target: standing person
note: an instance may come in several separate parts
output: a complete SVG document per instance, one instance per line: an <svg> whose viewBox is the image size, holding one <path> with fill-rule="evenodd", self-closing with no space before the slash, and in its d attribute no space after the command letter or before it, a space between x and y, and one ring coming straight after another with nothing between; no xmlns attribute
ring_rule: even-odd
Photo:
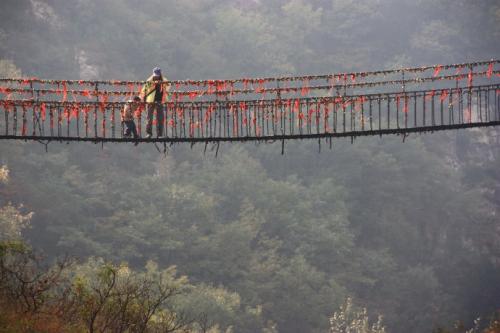
<svg viewBox="0 0 500 333"><path fill-rule="evenodd" d="M132 100L128 100L121 113L122 121L124 125L124 134L123 132L125 138L130 138L132 134L134 139L138 139L138 135L134 119L134 115L140 105L141 100L139 96L135 96ZM136 145L139 143L137 142L134 144Z"/></svg>
<svg viewBox="0 0 500 333"><path fill-rule="evenodd" d="M157 137L163 136L163 121L164 117L163 112L162 102L164 95L168 93L169 87L167 87L165 83L166 81L163 76L160 68L157 67L153 69L153 74L147 80L142 88L141 93L144 102L148 103L147 106L147 122L146 131L147 135L146 138L152 138L152 127L154 114L156 111L157 131Z"/></svg>

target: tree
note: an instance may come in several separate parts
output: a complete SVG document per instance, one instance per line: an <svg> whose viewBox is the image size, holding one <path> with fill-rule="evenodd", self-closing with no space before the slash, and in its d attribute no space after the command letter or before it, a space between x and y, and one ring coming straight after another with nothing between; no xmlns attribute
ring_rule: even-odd
<svg viewBox="0 0 500 333"><path fill-rule="evenodd" d="M20 241L0 242L0 307L4 310L0 315L0 327L6 328L6 332L21 331L23 327L41 331L54 332L66 332L79 327L76 320L71 315L71 309L67 307L66 298L69 286L65 274L74 262L66 257L53 266L45 265L41 257L33 252L30 248Z"/></svg>
<svg viewBox="0 0 500 333"><path fill-rule="evenodd" d="M382 324L382 316L378 316L377 321L371 324L369 318L366 308L358 309L353 305L351 298L347 298L343 305L341 305L339 310L330 317L330 333L386 333L385 328Z"/></svg>
<svg viewBox="0 0 500 333"><path fill-rule="evenodd" d="M0 77L6 77L13 78L20 77L22 76L21 71L17 68L12 60L0 59Z"/></svg>
<svg viewBox="0 0 500 333"><path fill-rule="evenodd" d="M0 241L18 239L21 237L22 230L28 227L33 214L32 212L25 214L21 213L22 206L16 207L9 203L8 204L0 208Z"/></svg>
<svg viewBox="0 0 500 333"><path fill-rule="evenodd" d="M0 208L0 241L15 240L19 240L21 237L21 232L30 225L31 218L33 217L33 212L26 213L22 213L23 208L22 204L18 207L13 206L9 201ZM4 187L9 181L9 169L5 165L0 168L0 193L3 193L5 189ZM2 204L4 200L0 200Z"/></svg>
<svg viewBox="0 0 500 333"><path fill-rule="evenodd" d="M89 260L85 265L79 266L73 279L73 286L70 298L90 333L110 330L117 332L125 332L131 330L135 332L147 332L158 330L165 332L174 332L189 325L191 321L180 313L176 313L172 308L172 303L174 298L184 293L187 278L183 276L178 278L175 277L175 267L171 267L165 270L159 270L157 264L149 262L144 273L137 273L132 271L125 265L118 266L98 260Z"/></svg>

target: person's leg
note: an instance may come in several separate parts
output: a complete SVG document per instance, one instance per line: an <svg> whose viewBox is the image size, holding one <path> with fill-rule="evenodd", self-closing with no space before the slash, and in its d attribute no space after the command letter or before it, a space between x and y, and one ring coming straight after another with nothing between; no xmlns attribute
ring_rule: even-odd
<svg viewBox="0 0 500 333"><path fill-rule="evenodd" d="M137 128L134 121L131 121L130 124L130 128L134 139L138 139L138 135ZM139 143L137 140L134 144L136 147Z"/></svg>
<svg viewBox="0 0 500 333"><path fill-rule="evenodd" d="M155 108L154 104L148 104L147 107L147 118L146 133L147 135L152 136L152 127L153 119Z"/></svg>
<svg viewBox="0 0 500 333"><path fill-rule="evenodd" d="M163 106L161 103L157 103L156 105L157 115L157 137L161 137L163 136L164 120L164 115Z"/></svg>
<svg viewBox="0 0 500 333"><path fill-rule="evenodd" d="M129 121L125 121L123 122L124 126L124 137L126 138L130 137L131 131L130 124L129 126Z"/></svg>
<svg viewBox="0 0 500 333"><path fill-rule="evenodd" d="M134 139L137 139L138 137L137 129L134 121L131 121L130 124L130 129Z"/></svg>

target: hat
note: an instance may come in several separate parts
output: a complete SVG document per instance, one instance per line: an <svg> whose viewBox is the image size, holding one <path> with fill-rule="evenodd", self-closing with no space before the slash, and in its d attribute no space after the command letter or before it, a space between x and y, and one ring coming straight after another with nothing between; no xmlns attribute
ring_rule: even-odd
<svg viewBox="0 0 500 333"><path fill-rule="evenodd" d="M153 70L153 76L161 76L161 69L159 67L155 67Z"/></svg>

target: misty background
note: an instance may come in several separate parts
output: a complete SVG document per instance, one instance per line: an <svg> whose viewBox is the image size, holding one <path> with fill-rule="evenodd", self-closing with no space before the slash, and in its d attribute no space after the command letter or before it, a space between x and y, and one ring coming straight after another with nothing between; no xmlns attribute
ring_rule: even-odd
<svg viewBox="0 0 500 333"><path fill-rule="evenodd" d="M283 157L280 144L221 144L217 159L210 147L205 155L203 145L175 145L165 157L153 145L111 144L50 144L46 154L44 145L20 142L0 142L0 163L9 169L9 180L0 187L0 205L12 205L23 214L34 212L22 238L52 259L65 253L84 259L91 257L127 264L139 271L152 259L161 267L177 266L177 271L211 297L212 303L186 300L193 307L205 307L222 329L232 326L235 332L327 332L330 317L348 297L375 316L381 314L388 332L427 332L461 321L470 327L477 316L486 319L500 309L500 129L490 128L411 136L403 142L401 137L374 137L333 141L333 148L323 147L321 154L315 141L287 141ZM478 61L500 57L500 2L492 0L238 0L0 0L0 76L57 79L146 80L154 66L159 66L168 79L214 79L331 73Z"/></svg>

